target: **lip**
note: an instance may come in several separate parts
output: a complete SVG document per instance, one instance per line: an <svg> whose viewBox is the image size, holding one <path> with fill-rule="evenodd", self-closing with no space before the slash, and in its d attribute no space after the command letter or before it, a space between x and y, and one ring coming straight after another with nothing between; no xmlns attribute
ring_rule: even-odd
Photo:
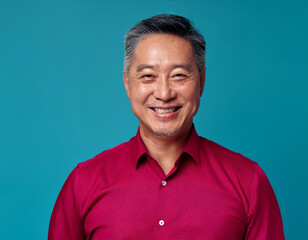
<svg viewBox="0 0 308 240"><path fill-rule="evenodd" d="M182 108L181 106L172 106L164 107L166 106L162 107L156 106L155 107L151 107L149 108L157 118L164 120L168 120L173 118L177 115L178 115ZM154 110L154 108L167 109L173 108L177 108L175 112L165 113L159 113Z"/></svg>

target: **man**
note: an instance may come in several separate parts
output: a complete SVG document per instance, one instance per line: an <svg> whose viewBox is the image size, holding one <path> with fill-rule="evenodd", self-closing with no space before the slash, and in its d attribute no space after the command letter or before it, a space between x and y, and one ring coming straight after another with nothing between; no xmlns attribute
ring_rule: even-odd
<svg viewBox="0 0 308 240"><path fill-rule="evenodd" d="M124 85L134 113L141 122L136 136L129 141L109 150L103 152L92 159L79 164L70 174L59 195L51 217L48 240L91 239L132 239L136 240L169 239L248 240L279 240L284 239L281 216L274 193L266 176L256 163L211 141L198 136L193 124L193 117L197 112L205 81L205 42L202 36L193 28L188 20L182 17L173 15L156 15L137 24L125 36L125 61L123 75Z"/></svg>

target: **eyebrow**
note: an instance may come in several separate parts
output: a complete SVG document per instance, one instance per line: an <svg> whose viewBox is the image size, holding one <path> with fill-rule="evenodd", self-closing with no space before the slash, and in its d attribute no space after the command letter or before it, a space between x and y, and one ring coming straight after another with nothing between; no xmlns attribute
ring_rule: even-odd
<svg viewBox="0 0 308 240"><path fill-rule="evenodd" d="M139 72L140 72L144 69L148 68L152 69L155 67L153 65L143 64L142 64L138 66L136 71Z"/></svg>
<svg viewBox="0 0 308 240"><path fill-rule="evenodd" d="M188 64L175 64L171 66L172 69L181 68L183 68L189 71L190 73L192 70L192 66ZM136 71L139 72L143 71L141 70L148 68L153 69L156 67L153 65L146 64L142 64L138 66Z"/></svg>
<svg viewBox="0 0 308 240"><path fill-rule="evenodd" d="M176 65L172 65L172 69L181 68L183 68L190 72L192 72L192 66L188 64L174 64Z"/></svg>

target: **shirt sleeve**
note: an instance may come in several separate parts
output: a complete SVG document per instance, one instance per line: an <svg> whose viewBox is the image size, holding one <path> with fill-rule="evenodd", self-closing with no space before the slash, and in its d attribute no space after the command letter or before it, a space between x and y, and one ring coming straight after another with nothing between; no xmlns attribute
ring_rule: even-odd
<svg viewBox="0 0 308 240"><path fill-rule="evenodd" d="M64 184L61 190L57 199L51 216L50 223L49 227L48 240L81 240L85 239L84 228L82 218L80 212L80 204L79 197L80 199L79 174L79 167L77 166L71 173Z"/></svg>
<svg viewBox="0 0 308 240"><path fill-rule="evenodd" d="M273 190L263 170L258 166L255 176L254 180L252 193L248 216L248 225L245 236L245 240L285 240L283 229L282 220L278 204Z"/></svg>

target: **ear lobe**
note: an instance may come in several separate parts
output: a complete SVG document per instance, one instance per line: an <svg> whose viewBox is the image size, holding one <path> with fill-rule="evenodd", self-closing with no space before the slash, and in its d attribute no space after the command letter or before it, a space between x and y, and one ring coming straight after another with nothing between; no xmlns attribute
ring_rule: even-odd
<svg viewBox="0 0 308 240"><path fill-rule="evenodd" d="M200 74L200 97L202 96L204 88L205 82L205 76L206 68L205 66L203 70Z"/></svg>
<svg viewBox="0 0 308 240"><path fill-rule="evenodd" d="M128 80L129 82L128 77L125 70L123 70L123 81L124 85L128 98L130 98L129 91L129 85Z"/></svg>

